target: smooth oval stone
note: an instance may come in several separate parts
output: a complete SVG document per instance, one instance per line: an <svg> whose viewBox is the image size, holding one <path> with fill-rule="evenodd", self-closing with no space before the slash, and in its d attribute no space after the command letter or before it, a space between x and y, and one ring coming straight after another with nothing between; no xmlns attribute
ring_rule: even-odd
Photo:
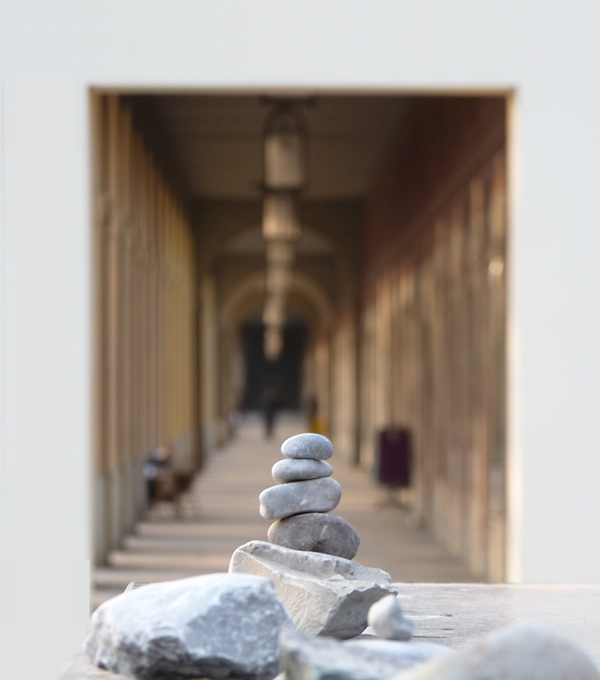
<svg viewBox="0 0 600 680"><path fill-rule="evenodd" d="M268 540L272 543L292 549L323 553L351 560L356 555L360 542L360 538L352 526L345 520L339 516L319 513L306 513L279 520L271 525L268 531Z"/></svg>
<svg viewBox="0 0 600 680"><path fill-rule="evenodd" d="M321 435L313 433L305 433L291 437L284 441L281 447L281 453L288 458L323 460L329 459L333 454L333 446L330 440Z"/></svg>
<svg viewBox="0 0 600 680"><path fill-rule="evenodd" d="M279 483L284 483L329 477L333 473L333 469L331 465L325 461L310 459L287 459L276 462L272 469L272 475L275 481Z"/></svg>
<svg viewBox="0 0 600 680"><path fill-rule="evenodd" d="M405 617L398 599L394 594L383 598L371 606L368 615L368 623L377 636L388 640L407 641L413 637L413 632L414 624L411 618Z"/></svg>
<svg viewBox="0 0 600 680"><path fill-rule="evenodd" d="M271 487L263 491L259 496L260 504L260 514L266 519L280 519L294 515L311 512L324 513L331 511L339 504L342 492L341 487L336 480L329 478L292 482Z"/></svg>

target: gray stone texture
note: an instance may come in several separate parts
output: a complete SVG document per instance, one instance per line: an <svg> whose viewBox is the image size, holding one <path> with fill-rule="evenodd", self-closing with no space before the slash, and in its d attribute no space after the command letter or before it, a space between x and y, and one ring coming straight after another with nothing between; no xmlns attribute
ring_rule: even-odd
<svg viewBox="0 0 600 680"><path fill-rule="evenodd" d="M341 643L332 639L310 637L297 631L285 630L280 635L281 666L285 673L286 680L365 680L382 680L430 659L451 653L448 649L434 644L423 642L394 642L379 640L370 641L360 640L351 640Z"/></svg>
<svg viewBox="0 0 600 680"><path fill-rule="evenodd" d="M454 649L459 648L518 620L532 619L545 623L558 633L578 642L600 668L600 619L593 614L600 609L600 585L539 585L447 583L403 583L394 585L400 590L403 609L414 619L416 639L425 639L446 645ZM84 653L80 653L71 659L56 680L124 680L123 676L99 669L88 660ZM358 640L371 641L378 639L364 634ZM343 644L354 644L353 639Z"/></svg>
<svg viewBox="0 0 600 680"><path fill-rule="evenodd" d="M397 589L391 586L389 574L378 569L368 568L350 560L318 553L294 550L261 541L253 541L238 548L233 554L229 569L231 573L248 573L267 577L273 581L276 593L290 613L295 625L302 631L311 635L326 635L343 639L356 636L366 628L368 611L373 603L389 593L396 593Z"/></svg>
<svg viewBox="0 0 600 680"><path fill-rule="evenodd" d="M249 680L270 680L279 672L278 637L282 627L293 625L288 613L276 595L270 580L247 574L211 574L181 580L148 585L122 594L104 603L93 613L83 648L89 658L95 665L119 674L150 680L209 677L218 680L234 677Z"/></svg>
<svg viewBox="0 0 600 680"><path fill-rule="evenodd" d="M350 524L340 516L318 513L307 513L284 518L272 524L268 531L268 539L272 543L293 549L330 554L350 560L356 555L360 542L359 536Z"/></svg>
<svg viewBox="0 0 600 680"><path fill-rule="evenodd" d="M283 483L328 477L332 475L333 469L331 465L325 461L308 459L285 459L279 461L272 466L272 475L275 481L279 483Z"/></svg>
<svg viewBox="0 0 600 680"><path fill-rule="evenodd" d="M281 452L285 457L292 458L322 460L329 459L333 454L333 446L329 439L321 435L313 433L305 433L291 437L284 441L281 447Z"/></svg>
<svg viewBox="0 0 600 680"><path fill-rule="evenodd" d="M343 641L345 647L365 649L373 653L379 654L383 657L410 659L416 663L426 661L452 653L451 649L443 645L426 641L418 640L402 641L390 640L386 640L367 635L363 635L355 638Z"/></svg>
<svg viewBox="0 0 600 680"><path fill-rule="evenodd" d="M557 635L544 625L520 623L495 633L448 656L428 662L414 669L393 676L395 680L600 680L600 675L593 662L583 651L567 640Z"/></svg>
<svg viewBox="0 0 600 680"><path fill-rule="evenodd" d="M298 514L312 512L328 512L334 509L340 502L342 491L341 487L336 480L329 478L317 479L287 483L267 488L259 495L260 507L260 514L267 519L280 519Z"/></svg>
<svg viewBox="0 0 600 680"><path fill-rule="evenodd" d="M371 608L368 615L368 624L376 635L382 638L390 640L407 641L411 639L413 635L414 624L412 620L404 616L398 597L389 595L383 598L374 604Z"/></svg>

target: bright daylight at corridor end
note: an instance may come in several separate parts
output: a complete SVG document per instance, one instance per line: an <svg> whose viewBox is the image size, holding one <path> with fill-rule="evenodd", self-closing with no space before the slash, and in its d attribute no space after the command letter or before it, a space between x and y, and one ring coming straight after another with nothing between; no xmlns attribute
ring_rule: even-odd
<svg viewBox="0 0 600 680"><path fill-rule="evenodd" d="M96 304L93 608L134 581L149 582L226 570L233 550L246 541L265 538L269 523L258 515L258 494L273 483L270 472L284 438L307 430L327 435L334 445L333 473L344 489L338 512L354 526L361 538L357 561L387 570L396 582L506 581L506 336L507 202L506 124L508 92L492 96L317 94L308 96L279 93L150 95L94 90L91 96Z"/></svg>

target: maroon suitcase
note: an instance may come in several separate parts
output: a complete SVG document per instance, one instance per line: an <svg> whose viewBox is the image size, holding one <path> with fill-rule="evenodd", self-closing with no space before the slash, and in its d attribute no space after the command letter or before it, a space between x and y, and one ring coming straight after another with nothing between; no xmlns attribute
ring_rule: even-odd
<svg viewBox="0 0 600 680"><path fill-rule="evenodd" d="M377 481L383 485L393 487L410 487L412 461L411 438L410 431L406 428L390 428L379 432L378 439L376 474Z"/></svg>

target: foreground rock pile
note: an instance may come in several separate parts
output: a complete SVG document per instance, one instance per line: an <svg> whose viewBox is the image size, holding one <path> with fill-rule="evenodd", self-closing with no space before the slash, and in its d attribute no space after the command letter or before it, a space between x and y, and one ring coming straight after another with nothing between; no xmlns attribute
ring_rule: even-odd
<svg viewBox="0 0 600 680"><path fill-rule="evenodd" d="M338 516L326 514L337 507L341 499L342 489L338 482L331 478L334 469L325 461L333 455L333 446L327 438L317 434L308 433L291 437L282 444L281 451L285 459L277 462L272 469L272 475L278 485L264 490L260 495L260 513L264 518L278 520L268 529L269 542L293 549L325 553L352 560L358 549L360 541L357 533L347 521Z"/></svg>
<svg viewBox="0 0 600 680"><path fill-rule="evenodd" d="M260 511L263 517L276 520L269 530L269 542L253 541L238 548L232 556L228 574L215 574L133 588L101 605L92 616L82 652L76 660L73 673L60 676L59 680L98 680L100 672L105 680L190 680L194 678L260 680L294 680L600 680L600 675L591 660L579 648L542 626L532 624L512 626L456 651L413 637L414 621L405 616L388 573L352 562L360 541L353 528L342 518L327 514L337 506L341 497L341 486L330 477L333 471L327 461L334 451L330 441L320 435L306 434L290 438L281 446L285 459L275 464L271 473L278 484L260 494ZM359 636L369 624L372 635Z"/></svg>
<svg viewBox="0 0 600 680"><path fill-rule="evenodd" d="M71 665L73 672L61 675L58 680L99 680L101 670L103 680L122 680L127 677L143 680L189 680L193 678L269 680L290 680L600 680L600 674L589 657L578 647L540 624L516 624L491 634L456 651L441 645L419 640L401 641L366 635L341 642L331 637L309 635L296 630L268 580L249 576L215 574L166 583L147 585L107 601L93 615L81 654ZM368 620L380 618L381 611L374 610Z"/></svg>

